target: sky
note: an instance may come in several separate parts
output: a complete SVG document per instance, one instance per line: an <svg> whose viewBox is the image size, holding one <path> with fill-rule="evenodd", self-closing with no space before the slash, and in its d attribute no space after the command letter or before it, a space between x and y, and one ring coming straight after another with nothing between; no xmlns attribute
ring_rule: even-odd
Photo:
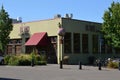
<svg viewBox="0 0 120 80"><path fill-rule="evenodd" d="M53 19L55 15L59 14L63 17L65 17L65 14L73 14L73 19L83 20L97 22L103 22L102 18L104 13L108 8L109 7L110 7L112 2L114 1L115 2L120 2L120 0L0 0L0 10L2 5L3 5L5 10L8 12L10 18L14 18L16 19L17 17L21 17L23 22L33 21L40 20Z"/></svg>

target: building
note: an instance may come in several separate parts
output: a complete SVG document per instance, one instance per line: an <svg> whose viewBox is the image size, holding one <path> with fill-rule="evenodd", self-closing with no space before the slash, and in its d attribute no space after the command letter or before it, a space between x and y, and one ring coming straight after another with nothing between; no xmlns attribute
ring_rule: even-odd
<svg viewBox="0 0 120 80"><path fill-rule="evenodd" d="M22 18L20 17L19 17L16 19L10 18L12 19L12 23L21 23L22 22Z"/></svg>
<svg viewBox="0 0 120 80"><path fill-rule="evenodd" d="M44 20L30 22L16 23L12 25L14 26L13 30L10 35L11 40L10 41L7 47L7 53L10 54L30 53L35 49L39 54L46 54L49 63L59 63L60 60L63 59L65 63L74 64L78 64L79 61L81 61L85 64L89 63L91 59L89 58L101 58L116 57L120 56L119 52L120 52L118 49L117 52L119 53L117 53L110 47L105 45L104 43L105 42L100 39L100 35L101 23L87 21L72 19L72 17L67 16L66 18L62 17L59 15L60 16L56 16L52 19ZM61 36L58 35L59 27L60 24L65 31L65 32L63 44L61 44Z"/></svg>

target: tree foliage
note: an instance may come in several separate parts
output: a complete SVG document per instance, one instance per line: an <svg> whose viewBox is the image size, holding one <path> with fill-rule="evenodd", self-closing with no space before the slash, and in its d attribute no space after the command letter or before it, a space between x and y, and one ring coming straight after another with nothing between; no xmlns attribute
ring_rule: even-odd
<svg viewBox="0 0 120 80"><path fill-rule="evenodd" d="M0 49L3 51L5 51L6 46L8 43L9 39L9 35L13 28L12 23L12 19L10 19L8 14L5 10L3 6L2 5L0 12Z"/></svg>
<svg viewBox="0 0 120 80"><path fill-rule="evenodd" d="M115 3L114 1L111 5L111 7L107 8L109 9L105 11L103 18L102 31L104 35L104 37L108 45L111 45L116 48L120 48L120 3L118 2Z"/></svg>

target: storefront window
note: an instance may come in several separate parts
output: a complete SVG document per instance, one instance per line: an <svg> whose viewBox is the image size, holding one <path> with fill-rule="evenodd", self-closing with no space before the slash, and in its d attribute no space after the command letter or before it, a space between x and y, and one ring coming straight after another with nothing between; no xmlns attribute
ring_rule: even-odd
<svg viewBox="0 0 120 80"><path fill-rule="evenodd" d="M67 53L71 53L71 33L69 33L67 32L64 37L64 52Z"/></svg>
<svg viewBox="0 0 120 80"><path fill-rule="evenodd" d="M93 53L98 53L98 35L93 35L92 38L92 45L93 45L92 49Z"/></svg>
<svg viewBox="0 0 120 80"><path fill-rule="evenodd" d="M104 54L107 46L105 43L105 41L102 37L101 48L101 53Z"/></svg>
<svg viewBox="0 0 120 80"><path fill-rule="evenodd" d="M78 33L74 33L73 36L73 41L74 47L73 45L74 53L80 53L80 34Z"/></svg>
<svg viewBox="0 0 120 80"><path fill-rule="evenodd" d="M88 34L82 34L82 52L84 53L88 53Z"/></svg>

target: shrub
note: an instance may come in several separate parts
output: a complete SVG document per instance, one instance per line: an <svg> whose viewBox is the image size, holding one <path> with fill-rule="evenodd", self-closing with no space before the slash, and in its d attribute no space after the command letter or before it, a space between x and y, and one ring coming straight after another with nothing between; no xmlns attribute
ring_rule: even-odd
<svg viewBox="0 0 120 80"><path fill-rule="evenodd" d="M4 59L5 60L5 64L10 65L14 65L19 66L17 65L26 66L31 64L31 59L30 55L22 54L18 55L6 55Z"/></svg>
<svg viewBox="0 0 120 80"><path fill-rule="evenodd" d="M31 54L31 61L33 61L33 64L38 65L46 65L47 64L46 57L45 55L41 55L35 54L34 50Z"/></svg>
<svg viewBox="0 0 120 80"><path fill-rule="evenodd" d="M37 55L33 53L30 54L26 54L14 55L6 55L4 59L5 59L5 64L9 65L13 65L18 66L18 65L22 66L26 66L31 65L32 60L34 64L37 65L46 65L47 64L46 60L46 56L44 55Z"/></svg>
<svg viewBox="0 0 120 80"><path fill-rule="evenodd" d="M4 58L4 62L7 66L8 65L10 57L12 57L10 55L6 55Z"/></svg>
<svg viewBox="0 0 120 80"><path fill-rule="evenodd" d="M36 55L35 57L37 61L40 61L41 60L41 56L40 55Z"/></svg>
<svg viewBox="0 0 120 80"><path fill-rule="evenodd" d="M31 61L26 59L20 59L18 62L20 63L17 65L26 66L27 66L31 64Z"/></svg>
<svg viewBox="0 0 120 80"><path fill-rule="evenodd" d="M18 65L19 63L19 62L16 56L13 55L9 58L8 65Z"/></svg>
<svg viewBox="0 0 120 80"><path fill-rule="evenodd" d="M46 56L44 55L40 55L40 61L46 61Z"/></svg>
<svg viewBox="0 0 120 80"><path fill-rule="evenodd" d="M109 68L118 68L119 64L116 62L114 62L110 61L107 66Z"/></svg>
<svg viewBox="0 0 120 80"><path fill-rule="evenodd" d="M45 55L36 55L35 58L35 64L38 65L46 65L47 64L46 57Z"/></svg>
<svg viewBox="0 0 120 80"><path fill-rule="evenodd" d="M31 58L31 64L34 64L35 65L37 60L36 59L36 55L34 51L30 54Z"/></svg>
<svg viewBox="0 0 120 80"><path fill-rule="evenodd" d="M68 64L69 58L69 56L64 56L63 58L63 62L64 64Z"/></svg>
<svg viewBox="0 0 120 80"><path fill-rule="evenodd" d="M30 55L23 54L19 56L18 57L18 63L19 61L18 65L25 66L27 66L31 64L31 59Z"/></svg>

